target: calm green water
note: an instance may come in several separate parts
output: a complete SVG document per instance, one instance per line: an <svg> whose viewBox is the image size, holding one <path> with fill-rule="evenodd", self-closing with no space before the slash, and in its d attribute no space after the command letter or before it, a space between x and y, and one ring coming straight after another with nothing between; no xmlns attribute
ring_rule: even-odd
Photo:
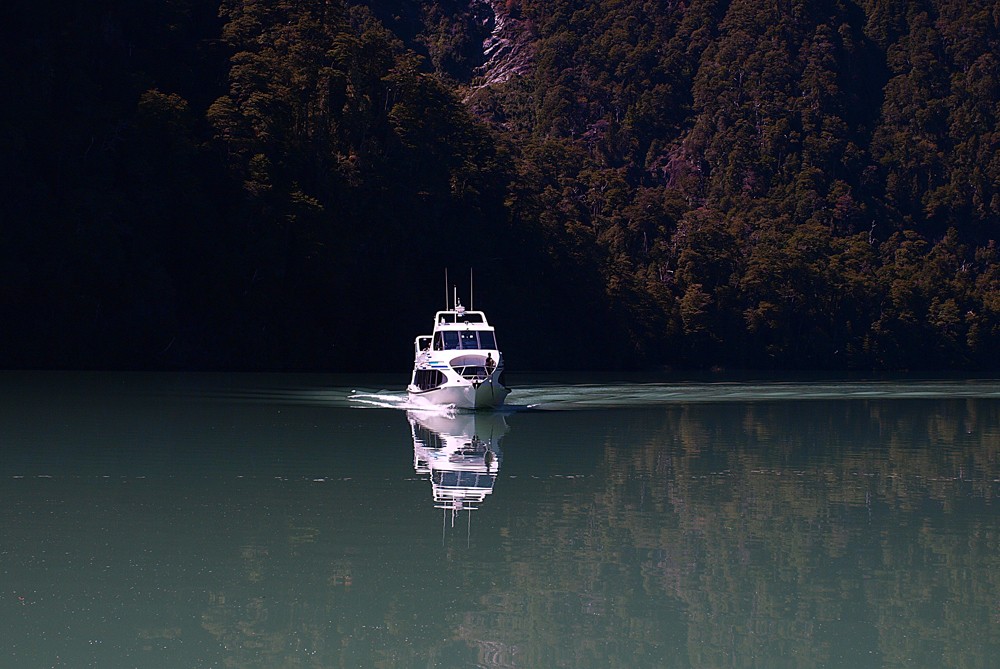
<svg viewBox="0 0 1000 669"><path fill-rule="evenodd" d="M410 413L390 379L352 383L316 376L180 376L174 375L0 374L0 667L420 667L706 667L996 667L1000 644L1000 383L984 382L517 385L509 412L469 417Z"/></svg>

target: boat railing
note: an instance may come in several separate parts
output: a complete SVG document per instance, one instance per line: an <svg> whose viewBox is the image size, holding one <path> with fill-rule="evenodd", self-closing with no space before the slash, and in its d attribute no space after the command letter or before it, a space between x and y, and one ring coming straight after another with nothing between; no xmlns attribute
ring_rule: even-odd
<svg viewBox="0 0 1000 669"><path fill-rule="evenodd" d="M470 324L489 325L484 312L476 311L465 311L461 312L455 311L440 311L436 313L435 322L437 325L446 324Z"/></svg>
<svg viewBox="0 0 1000 669"><path fill-rule="evenodd" d="M479 380L484 381L490 376L485 366L468 366L454 368L463 378L470 380Z"/></svg>

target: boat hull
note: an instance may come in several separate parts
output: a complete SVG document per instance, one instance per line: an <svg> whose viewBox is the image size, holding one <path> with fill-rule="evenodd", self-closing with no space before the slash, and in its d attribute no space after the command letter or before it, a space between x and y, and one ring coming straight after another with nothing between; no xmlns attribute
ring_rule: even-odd
<svg viewBox="0 0 1000 669"><path fill-rule="evenodd" d="M411 385L408 389L409 398L412 405L440 407L449 406L459 409L466 409L471 410L496 408L502 406L510 390L495 381L488 380L477 384L470 382L447 384L428 390L420 390Z"/></svg>

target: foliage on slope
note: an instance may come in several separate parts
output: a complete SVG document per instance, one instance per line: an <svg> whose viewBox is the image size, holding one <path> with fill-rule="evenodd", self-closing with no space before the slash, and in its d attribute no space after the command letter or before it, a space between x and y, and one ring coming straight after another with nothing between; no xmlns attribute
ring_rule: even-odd
<svg viewBox="0 0 1000 669"><path fill-rule="evenodd" d="M673 2L554 0L378 2L228 0L207 9L180 0L102 1L65 12L40 5L4 8L3 35L12 66L1 74L12 103L0 109L5 241L0 250L5 365L365 369L405 369L409 342L436 305L444 266L459 276L469 267L521 368L668 365L856 368L993 367L1000 338L1000 279L995 241L1000 217L1000 11L989 1L694 0ZM492 44L518 42L509 76L491 77L482 42L502 27Z"/></svg>

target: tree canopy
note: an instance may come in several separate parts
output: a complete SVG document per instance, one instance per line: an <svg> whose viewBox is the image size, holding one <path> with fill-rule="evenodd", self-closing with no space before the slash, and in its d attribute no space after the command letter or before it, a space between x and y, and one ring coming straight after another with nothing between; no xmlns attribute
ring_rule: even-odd
<svg viewBox="0 0 1000 669"><path fill-rule="evenodd" d="M616 0L356 2L344 0L227 0L199 7L181 0L101 1L58 13L44 3L1 10L7 66L0 75L10 101L0 111L4 243L0 247L4 366L365 370L406 369L413 336L426 329L447 267L455 278L474 268L478 298L488 307L514 369L585 367L745 367L855 369L995 369L1000 333L1000 281L996 244L1000 207L1000 11L993 2L945 0L692 0L666 3Z"/></svg>

